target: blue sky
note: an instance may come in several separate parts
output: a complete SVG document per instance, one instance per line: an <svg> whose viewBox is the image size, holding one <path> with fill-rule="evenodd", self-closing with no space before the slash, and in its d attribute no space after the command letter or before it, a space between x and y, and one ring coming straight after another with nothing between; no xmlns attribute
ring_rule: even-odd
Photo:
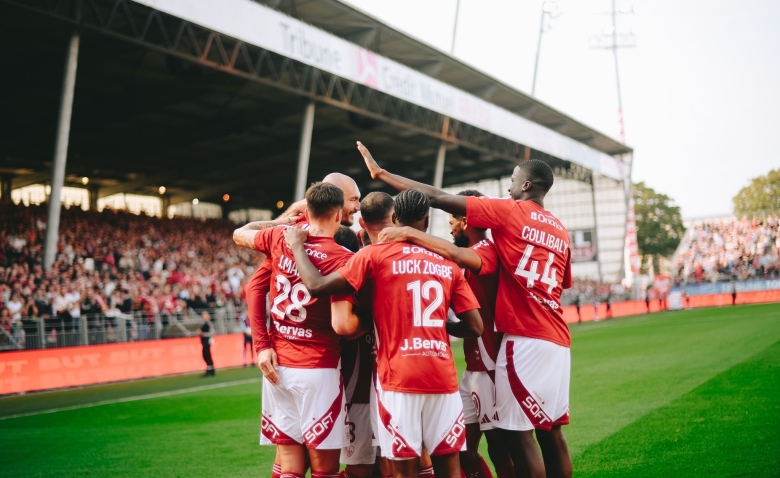
<svg viewBox="0 0 780 478"><path fill-rule="evenodd" d="M732 206L731 198L754 177L780 166L780 154L777 149L780 126L780 0L693 0L617 1L618 8L635 5L638 13L619 16L618 30L636 29L638 47L619 51L626 142L635 149L633 178L671 196L680 205L685 218L730 214ZM588 38L611 24L610 16L597 14L611 9L610 0L558 0L562 15L553 21L553 29L544 35L537 87L538 98L595 128L617 138L618 132L614 63L611 51L590 49ZM527 93L531 88L542 0L462 0L454 56ZM449 53L452 38L456 0L342 0L429 44Z"/></svg>

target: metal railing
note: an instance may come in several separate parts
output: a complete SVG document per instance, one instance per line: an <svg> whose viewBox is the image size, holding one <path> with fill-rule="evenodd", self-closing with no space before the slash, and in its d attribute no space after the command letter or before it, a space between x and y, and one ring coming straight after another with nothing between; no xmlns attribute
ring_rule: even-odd
<svg viewBox="0 0 780 478"><path fill-rule="evenodd" d="M150 313L142 311L135 311L130 314L117 313L83 314L75 318L66 314L50 317L24 317L14 322L10 331L0 326L0 351L25 350L118 343L181 337L196 336L203 321L201 315L203 311L209 312L216 333L221 334L241 332L235 306L229 302L225 306L208 309L188 309L180 313Z"/></svg>

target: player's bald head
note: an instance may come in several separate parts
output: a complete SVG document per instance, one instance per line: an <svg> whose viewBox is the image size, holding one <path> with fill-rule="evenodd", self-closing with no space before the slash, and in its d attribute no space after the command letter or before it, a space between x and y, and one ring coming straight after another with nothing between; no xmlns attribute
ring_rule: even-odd
<svg viewBox="0 0 780 478"><path fill-rule="evenodd" d="M327 175L322 182L331 184L342 190L344 197L344 209L342 217L342 224L351 226L353 222L353 217L356 212L360 210L360 191L355 181L348 176L343 174L334 172Z"/></svg>
<svg viewBox="0 0 780 478"><path fill-rule="evenodd" d="M333 184L341 189L346 193L351 189L357 190L358 188L356 182L350 177L341 173L334 172L327 175L323 178L322 182Z"/></svg>

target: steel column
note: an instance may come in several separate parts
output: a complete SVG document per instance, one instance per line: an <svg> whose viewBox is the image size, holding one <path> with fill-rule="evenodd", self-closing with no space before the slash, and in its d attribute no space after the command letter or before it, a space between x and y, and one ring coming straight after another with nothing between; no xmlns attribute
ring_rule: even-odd
<svg viewBox="0 0 780 478"><path fill-rule="evenodd" d="M437 156L434 174L433 186L441 190L443 184L444 164L445 166L446 150L447 146L446 143L442 142L439 147L438 151Z"/></svg>
<svg viewBox="0 0 780 478"><path fill-rule="evenodd" d="M54 262L56 253L61 207L61 197L66 165L73 103L74 97L80 38L78 32L74 32L70 39L64 76L53 164L51 183L44 255L44 269L49 270Z"/></svg>
<svg viewBox="0 0 780 478"><path fill-rule="evenodd" d="M603 282L602 268L601 263L601 250L598 241L598 223L596 206L595 185L595 176L591 176L591 195L592 201L593 223L594 224L593 231L593 235L592 240L596 248L597 266L599 282Z"/></svg>
<svg viewBox="0 0 780 478"><path fill-rule="evenodd" d="M9 175L0 175L0 202L5 203L11 203L12 180L13 176Z"/></svg>
<svg viewBox="0 0 780 478"><path fill-rule="evenodd" d="M294 200L297 201L304 198L307 187L308 170L310 155L312 134L313 130L315 107L314 101L307 103L302 124L297 171Z"/></svg>

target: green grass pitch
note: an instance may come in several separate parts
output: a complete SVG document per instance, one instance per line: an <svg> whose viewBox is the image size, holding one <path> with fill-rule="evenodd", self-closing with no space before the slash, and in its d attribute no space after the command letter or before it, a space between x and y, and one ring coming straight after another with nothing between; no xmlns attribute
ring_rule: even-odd
<svg viewBox="0 0 780 478"><path fill-rule="evenodd" d="M670 312L573 326L571 406L572 424L565 429L574 462L575 476L780 476L780 304ZM274 450L258 446L260 395L259 372L254 369L219 370L214 380L188 375L0 398L0 474L5 477L58 476L95 476L226 477L269 476ZM462 351L456 344L458 366L463 367ZM102 401L111 403L81 408Z"/></svg>

